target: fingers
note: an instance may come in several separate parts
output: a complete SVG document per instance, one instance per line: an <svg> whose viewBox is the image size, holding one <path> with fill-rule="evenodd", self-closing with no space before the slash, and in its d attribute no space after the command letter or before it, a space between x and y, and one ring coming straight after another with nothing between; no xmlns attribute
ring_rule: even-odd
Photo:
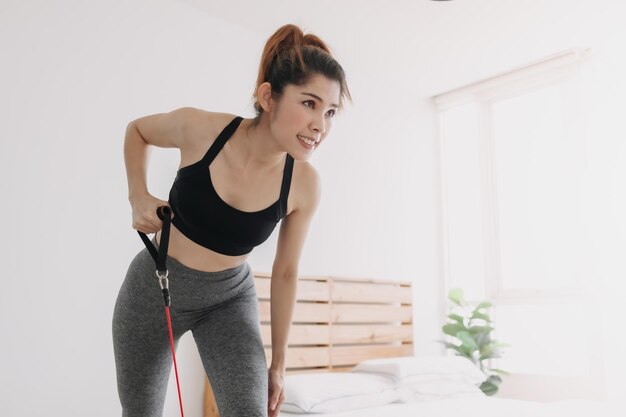
<svg viewBox="0 0 626 417"><path fill-rule="evenodd" d="M145 214L143 220L145 221L137 226L133 225L133 228L144 233L148 234L155 233L163 228L163 222L160 216L164 216L163 208L162 206L157 210L153 211L155 213ZM167 206L169 210L170 219L175 218L173 211Z"/></svg>
<svg viewBox="0 0 626 417"><path fill-rule="evenodd" d="M280 395L273 395L270 397L269 404L269 409L268 411L269 417L274 417L278 416L280 409L280 407L283 402L285 397L284 392L284 391L281 387L280 391Z"/></svg>
<svg viewBox="0 0 626 417"><path fill-rule="evenodd" d="M165 220L165 215L169 215L171 220L174 216L175 218L173 211L169 205L169 201L158 199L150 195L146 195L131 201L133 222L132 227L140 232L147 234L155 233L163 228L163 220Z"/></svg>
<svg viewBox="0 0 626 417"><path fill-rule="evenodd" d="M143 233L148 234L156 233L157 231L162 229L162 223L160 220L156 219L157 220L152 220L148 223L146 223L134 226L133 224L133 228Z"/></svg>
<svg viewBox="0 0 626 417"><path fill-rule="evenodd" d="M277 416L278 414L280 407L284 400L284 396L283 391L281 391L281 395L276 403L274 409Z"/></svg>
<svg viewBox="0 0 626 417"><path fill-rule="evenodd" d="M278 417L281 405L285 398L283 383L283 373L274 371L270 368L268 375L268 417Z"/></svg>

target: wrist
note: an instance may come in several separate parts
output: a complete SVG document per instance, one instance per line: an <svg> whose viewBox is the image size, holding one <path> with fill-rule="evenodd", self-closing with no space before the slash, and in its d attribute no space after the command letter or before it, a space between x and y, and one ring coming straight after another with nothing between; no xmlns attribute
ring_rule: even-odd
<svg viewBox="0 0 626 417"><path fill-rule="evenodd" d="M285 363L285 351L282 349L277 348L273 348L272 351L271 362L273 367L280 368L285 368L286 364Z"/></svg>
<svg viewBox="0 0 626 417"><path fill-rule="evenodd" d="M131 203L136 200L136 199L145 197L150 195L148 191L145 191L141 192L133 192L128 194L128 199Z"/></svg>
<svg viewBox="0 0 626 417"><path fill-rule="evenodd" d="M272 362L269 369L272 371L278 371L284 373L285 373L286 369L285 365L281 362L276 362L272 361Z"/></svg>

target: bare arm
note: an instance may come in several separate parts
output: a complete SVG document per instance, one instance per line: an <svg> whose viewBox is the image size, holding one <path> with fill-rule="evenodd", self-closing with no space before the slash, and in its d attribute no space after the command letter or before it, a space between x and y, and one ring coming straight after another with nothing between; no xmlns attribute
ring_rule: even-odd
<svg viewBox="0 0 626 417"><path fill-rule="evenodd" d="M184 144L189 121L196 115L199 110L191 107L183 107L167 113L160 113L142 117L132 121L127 125L124 144L124 154L128 183L128 197L131 202L134 197L148 195L146 176L148 160L151 149L148 145L166 148L181 148Z"/></svg>
<svg viewBox="0 0 626 417"><path fill-rule="evenodd" d="M312 219L315 213L321 197L321 183L319 175L312 165L307 164L303 180L303 201L287 216L282 221L279 234L276 256L272 268L270 295L272 354L271 368L285 369L285 358L289 331L296 299L299 260L309 228Z"/></svg>
<svg viewBox="0 0 626 417"><path fill-rule="evenodd" d="M321 197L321 183L319 175L312 165L307 163L303 165L302 180L302 194L301 201L297 201L294 210L282 220L277 247L277 251L272 270L270 296L272 360L268 373L269 402L268 415L272 417L276 417L281 403L285 400L284 379L284 374L286 370L286 353L288 342L288 336L292 320L293 313L296 302L299 260L312 218L315 213Z"/></svg>

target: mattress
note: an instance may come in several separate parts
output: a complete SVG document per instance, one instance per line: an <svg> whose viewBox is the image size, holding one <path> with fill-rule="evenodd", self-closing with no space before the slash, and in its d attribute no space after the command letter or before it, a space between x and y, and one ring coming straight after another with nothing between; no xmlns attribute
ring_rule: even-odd
<svg viewBox="0 0 626 417"><path fill-rule="evenodd" d="M322 417L378 417L382 416L405 417L425 416L432 417L457 417L463 415L475 415L483 417L562 417L588 417L592 416L601 417L624 417L626 410L622 403L606 401L578 400L569 400L547 403L489 397L479 397L430 400L417 402L387 404L387 405L334 413L325 413L307 414ZM280 411L279 417L293 417L306 415L284 412ZM476 410L475 414L468 410Z"/></svg>

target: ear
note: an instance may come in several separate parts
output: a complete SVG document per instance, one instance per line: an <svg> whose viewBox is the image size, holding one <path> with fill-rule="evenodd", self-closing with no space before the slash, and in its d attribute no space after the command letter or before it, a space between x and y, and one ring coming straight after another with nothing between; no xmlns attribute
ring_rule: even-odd
<svg viewBox="0 0 626 417"><path fill-rule="evenodd" d="M269 112L274 106L274 102L272 97L271 84L268 82L262 82L257 89L257 99L259 103L265 112Z"/></svg>

